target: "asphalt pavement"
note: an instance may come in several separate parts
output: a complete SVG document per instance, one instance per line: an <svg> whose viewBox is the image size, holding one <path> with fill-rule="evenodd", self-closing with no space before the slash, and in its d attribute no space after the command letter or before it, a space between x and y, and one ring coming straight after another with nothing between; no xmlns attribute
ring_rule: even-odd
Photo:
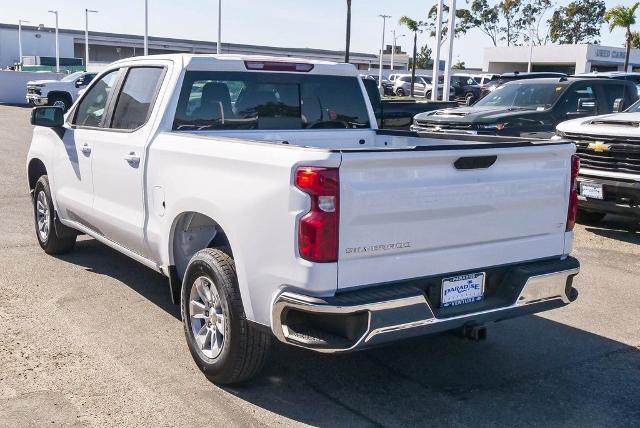
<svg viewBox="0 0 640 428"><path fill-rule="evenodd" d="M263 375L247 386L220 389L206 380L192 361L185 343L178 308L171 304L165 278L91 239L83 236L73 253L57 257L45 255L36 242L24 164L31 136L28 108L0 105L0 427L45 426L249 426L306 424L322 426L609 426L640 426L640 233L627 231L630 225L625 219L613 217L598 225L577 225L574 255L580 259L583 269L573 284L581 293L576 303L554 311L489 325L487 341L475 343L447 334L399 343L388 347L337 357L320 355L278 344Z"/></svg>

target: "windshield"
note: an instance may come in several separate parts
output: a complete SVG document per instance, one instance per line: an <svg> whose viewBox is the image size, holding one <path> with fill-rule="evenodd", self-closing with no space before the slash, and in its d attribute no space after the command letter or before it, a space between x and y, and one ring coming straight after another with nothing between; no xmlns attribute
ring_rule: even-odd
<svg viewBox="0 0 640 428"><path fill-rule="evenodd" d="M75 80L83 74L83 72L75 72L61 79L62 82L70 82Z"/></svg>
<svg viewBox="0 0 640 428"><path fill-rule="evenodd" d="M566 86L553 83L516 83L514 84L507 84L499 87L476 103L475 106L508 107L513 107L537 109L546 109L552 106L558 99Z"/></svg>
<svg viewBox="0 0 640 428"><path fill-rule="evenodd" d="M638 100L627 109L623 112L630 113L636 113L640 112L640 100ZM640 94L640 89L639 92Z"/></svg>

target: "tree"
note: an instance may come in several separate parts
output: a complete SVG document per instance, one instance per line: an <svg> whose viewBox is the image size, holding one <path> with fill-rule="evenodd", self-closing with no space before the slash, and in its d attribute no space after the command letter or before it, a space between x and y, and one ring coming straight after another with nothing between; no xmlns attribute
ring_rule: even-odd
<svg viewBox="0 0 640 428"><path fill-rule="evenodd" d="M346 34L346 38L345 59L345 63L349 63L350 48L351 30L351 0L346 0L347 6L347 15Z"/></svg>
<svg viewBox="0 0 640 428"><path fill-rule="evenodd" d="M640 47L640 32L636 31L632 31L631 35L630 44L631 48L635 49L639 49ZM626 42L625 45L626 47Z"/></svg>
<svg viewBox="0 0 640 428"><path fill-rule="evenodd" d="M566 44L591 43L595 44L599 43L600 29L604 21L604 16L606 8L604 0L577 0L570 3L566 6L557 8L548 21L549 25L549 36L551 41L555 43Z"/></svg>
<svg viewBox="0 0 640 428"><path fill-rule="evenodd" d="M410 89L410 94L412 98L414 94L414 87L415 75L417 56L417 39L418 33L422 33L425 23L421 21L417 21L407 16L402 16L399 21L399 24L407 27L410 31L414 33L413 51L412 70L412 75Z"/></svg>
<svg viewBox="0 0 640 428"><path fill-rule="evenodd" d="M456 63L452 66L452 69L458 69L463 70L467 67L466 66L465 62L459 59L458 59Z"/></svg>
<svg viewBox="0 0 640 428"><path fill-rule="evenodd" d="M456 20L454 33L456 37L467 32L471 27L471 20L469 19L470 13L468 9L456 9ZM431 7L428 13L429 20L428 25L431 38L436 36L437 12L437 4ZM443 5L441 33L442 38L441 43L444 41L448 34L448 17L450 9L448 5Z"/></svg>
<svg viewBox="0 0 640 428"><path fill-rule="evenodd" d="M543 23L544 18L547 13L555 4L550 0L528 0L523 7L520 22L527 32L523 38L531 44L542 45L546 43L549 37L548 27L544 34L541 34L541 26Z"/></svg>
<svg viewBox="0 0 640 428"><path fill-rule="evenodd" d="M617 28L622 28L626 30L625 36L626 44L626 51L624 65L624 71L628 68L632 37L631 26L636 23L635 15L637 10L640 6L640 2L637 2L628 7L622 6L617 6L607 10L604 15L604 19L609 25L610 32Z"/></svg>
<svg viewBox="0 0 640 428"><path fill-rule="evenodd" d="M500 29L501 35L501 40L505 41L507 46L513 45L517 45L524 27L524 23L521 17L521 13L523 4L523 0L503 0L497 6L503 21L503 25Z"/></svg>
<svg viewBox="0 0 640 428"><path fill-rule="evenodd" d="M496 46L500 37L500 29L499 25L500 21L500 14L498 4L491 6L488 4L487 0L473 0L466 14L461 19L465 21L465 26L476 28L488 36L491 40L494 46Z"/></svg>
<svg viewBox="0 0 640 428"><path fill-rule="evenodd" d="M432 62L433 61L431 57L432 50L426 45L421 48L419 53L417 54L416 61L416 68L421 69L427 69Z"/></svg>

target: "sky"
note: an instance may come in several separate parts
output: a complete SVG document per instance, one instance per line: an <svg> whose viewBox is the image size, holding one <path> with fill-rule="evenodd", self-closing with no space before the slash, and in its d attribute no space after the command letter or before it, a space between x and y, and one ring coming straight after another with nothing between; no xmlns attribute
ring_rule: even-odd
<svg viewBox="0 0 640 428"><path fill-rule="evenodd" d="M222 0L223 8L222 42L291 47L300 47L343 50L345 41L346 0ZM59 24L61 28L84 29L84 8L95 9L100 13L90 15L90 30L120 33L144 34L144 0L0 0L0 23L17 23L19 19L29 20L32 25L54 26L54 16L46 11L53 9L59 10ZM352 33L351 50L355 52L374 53L379 51L382 35L382 19L377 15L384 14L393 16L387 21L386 44L391 44L391 30L396 29L397 34L406 34L398 40L404 51L410 52L412 48L412 36L397 22L403 14L418 20L426 20L428 11L436 0L352 0ZM218 0L149 0L149 36L158 36L217 41L217 16ZM490 39L478 30L472 30L456 39L453 54L454 62L459 59L471 67L481 67L483 48L492 46ZM601 44L619 47L623 41L623 31L617 30L611 34L605 24L601 32ZM419 37L419 45L433 46L434 40L424 34ZM606 1L607 7L632 4L633 0ZM466 0L458 0L458 7L464 7ZM569 3L561 0L559 4Z"/></svg>

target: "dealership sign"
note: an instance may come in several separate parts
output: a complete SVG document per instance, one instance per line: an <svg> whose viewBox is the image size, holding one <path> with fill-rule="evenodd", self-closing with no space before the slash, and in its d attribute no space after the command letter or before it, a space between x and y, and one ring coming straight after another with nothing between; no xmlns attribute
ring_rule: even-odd
<svg viewBox="0 0 640 428"><path fill-rule="evenodd" d="M616 50L606 49L599 48L598 50L597 48L595 55L600 58L625 59L625 52L620 50Z"/></svg>

